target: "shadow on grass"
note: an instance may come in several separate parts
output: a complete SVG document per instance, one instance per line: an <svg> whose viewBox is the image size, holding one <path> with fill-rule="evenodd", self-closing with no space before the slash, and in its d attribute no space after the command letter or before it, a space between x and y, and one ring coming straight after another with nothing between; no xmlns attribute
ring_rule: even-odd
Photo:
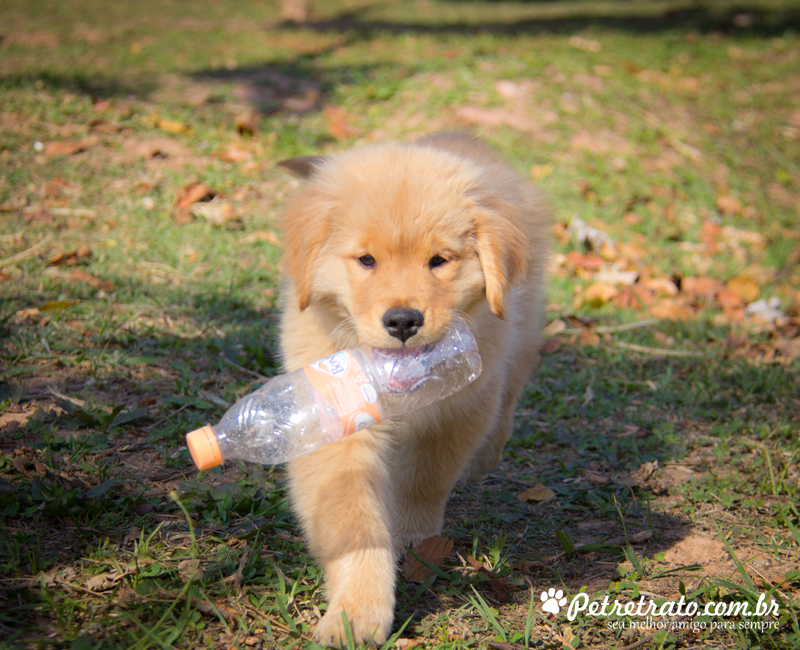
<svg viewBox="0 0 800 650"><path fill-rule="evenodd" d="M670 31L681 33L695 32L707 34L712 32L745 34L761 37L779 36L800 26L800 10L793 2L784 2L782 6L766 9L762 6L739 3L723 7L718 4L705 6L700 1L693 7L672 8L668 2L655 5L651 3L620 2L610 9L607 4L599 4L594 13L587 12L586 2L577 8L561 2L558 12L548 12L536 17L504 22L476 18L474 22L464 20L444 23L410 22L370 19L368 8L346 12L334 18L308 21L300 24L289 22L281 24L285 29L308 29L322 32L345 33L352 32L364 39L377 38L381 33L400 34L426 34L437 35L454 34L472 36L487 34L506 36L553 34L569 34L593 29L643 34ZM463 4L467 15L471 15L470 3L463 0L453 0L453 5ZM540 3L533 1L515 3L520 5Z"/></svg>

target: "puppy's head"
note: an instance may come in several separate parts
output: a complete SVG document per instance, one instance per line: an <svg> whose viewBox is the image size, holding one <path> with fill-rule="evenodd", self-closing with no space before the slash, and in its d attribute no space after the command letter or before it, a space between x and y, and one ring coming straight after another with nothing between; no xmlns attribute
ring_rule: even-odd
<svg viewBox="0 0 800 650"><path fill-rule="evenodd" d="M446 330L455 311L469 312L485 300L495 315L502 318L505 299L516 277L525 271L528 242L513 205L493 193L483 180L480 166L464 158L434 148L386 143L348 152L332 158L305 158L293 169L310 178L305 188L291 201L285 214L284 230L286 246L285 269L294 290L292 295L301 311L316 303L335 311L348 321L360 341L376 347L415 346L438 340Z"/></svg>

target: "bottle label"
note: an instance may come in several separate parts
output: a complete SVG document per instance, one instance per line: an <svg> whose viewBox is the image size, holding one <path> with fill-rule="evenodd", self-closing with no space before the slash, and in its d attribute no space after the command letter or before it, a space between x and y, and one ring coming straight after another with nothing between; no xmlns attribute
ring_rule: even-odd
<svg viewBox="0 0 800 650"><path fill-rule="evenodd" d="M378 394L374 386L369 382L360 365L352 353L344 349L304 367L305 374L312 386L336 412L342 423L345 436L381 421L378 403Z"/></svg>

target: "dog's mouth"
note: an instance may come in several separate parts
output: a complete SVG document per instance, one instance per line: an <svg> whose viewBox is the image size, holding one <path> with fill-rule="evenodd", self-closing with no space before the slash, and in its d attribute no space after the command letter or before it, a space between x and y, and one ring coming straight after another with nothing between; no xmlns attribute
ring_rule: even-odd
<svg viewBox="0 0 800 650"><path fill-rule="evenodd" d="M425 352L431 345L404 346L388 348L372 348L372 358L373 362L384 379L384 385L390 392L397 393L413 392L417 384L424 380L430 370L427 366Z"/></svg>

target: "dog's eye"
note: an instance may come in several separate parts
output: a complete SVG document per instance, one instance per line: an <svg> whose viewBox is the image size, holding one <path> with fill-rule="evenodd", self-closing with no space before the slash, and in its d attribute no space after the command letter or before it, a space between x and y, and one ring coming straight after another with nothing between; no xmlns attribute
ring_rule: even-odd
<svg viewBox="0 0 800 650"><path fill-rule="evenodd" d="M367 255L363 255L358 258L358 260L361 264L363 266L367 268L371 268L375 266L376 262L375 258L368 254Z"/></svg>
<svg viewBox="0 0 800 650"><path fill-rule="evenodd" d="M435 268L440 266L446 263L448 261L440 255L434 255L429 261L429 268Z"/></svg>

